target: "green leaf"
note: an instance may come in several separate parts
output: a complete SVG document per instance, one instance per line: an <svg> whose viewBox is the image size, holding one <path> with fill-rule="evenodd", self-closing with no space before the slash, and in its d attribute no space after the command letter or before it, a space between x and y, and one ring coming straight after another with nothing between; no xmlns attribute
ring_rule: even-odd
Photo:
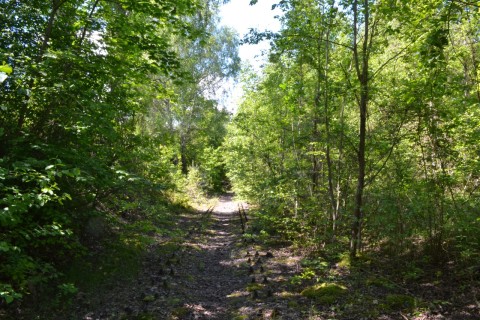
<svg viewBox="0 0 480 320"><path fill-rule="evenodd" d="M0 250L1 252L5 252L9 251L11 247L10 246L7 242L3 241L1 241L0 244Z"/></svg>
<svg viewBox="0 0 480 320"><path fill-rule="evenodd" d="M3 72L7 74L11 74L13 71L12 66L11 68L8 64L2 63L4 64L0 66L0 72Z"/></svg>

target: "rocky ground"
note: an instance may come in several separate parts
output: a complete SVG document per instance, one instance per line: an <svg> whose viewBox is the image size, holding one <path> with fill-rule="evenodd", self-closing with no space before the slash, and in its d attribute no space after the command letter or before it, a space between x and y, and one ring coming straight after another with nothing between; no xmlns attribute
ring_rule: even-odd
<svg viewBox="0 0 480 320"><path fill-rule="evenodd" d="M197 213L183 215L177 227L186 230L186 236L176 243L160 241L151 247L135 283L116 287L95 304L95 308L86 308L80 304L73 318L86 320L101 319L290 319L413 319L418 320L463 319L480 319L480 306L477 299L479 293L478 286L462 279L463 286L455 286L455 278L441 277L425 279L412 274L413 280L406 283L393 276L387 276L377 269L378 264L369 267L369 263L355 268L346 261L331 262L326 259L304 259L300 253L287 245L273 245L272 240L262 244L242 236L243 226L247 223L239 216L239 209L248 205L233 201L232 195L225 195L213 208L205 208ZM306 293L308 288L321 288L310 295Z"/></svg>
<svg viewBox="0 0 480 320"><path fill-rule="evenodd" d="M299 257L293 256L291 252L282 248L265 250L254 242L246 241L242 238L242 227L238 213L239 205L247 205L233 201L231 194L220 198L217 204L210 210L204 210L196 214L184 214L178 227L186 229L188 234L181 243L166 245L160 239L156 245L152 245L135 282L127 284L121 284L99 299L81 296L77 298L76 309L71 316L77 319L91 320L96 319L262 319L267 318L302 319L308 311L289 307L290 295L287 291L289 277L299 271Z"/></svg>
<svg viewBox="0 0 480 320"><path fill-rule="evenodd" d="M233 201L232 195L225 195L212 207L180 215L176 227L182 230L182 236L175 238L150 235L156 239L146 253L136 276L130 281L120 279L97 292L78 293L70 306L59 315L37 317L31 319L77 319L81 320L148 319L303 319L402 319L426 320L455 319L480 319L478 277L469 280L446 276L438 270L433 277L418 277L412 272L412 281L406 282L385 271L396 267L369 262L353 267L347 260L333 261L317 255L308 259L288 245L272 241L258 242L242 235L245 218L239 214L239 208L248 206L244 203Z"/></svg>

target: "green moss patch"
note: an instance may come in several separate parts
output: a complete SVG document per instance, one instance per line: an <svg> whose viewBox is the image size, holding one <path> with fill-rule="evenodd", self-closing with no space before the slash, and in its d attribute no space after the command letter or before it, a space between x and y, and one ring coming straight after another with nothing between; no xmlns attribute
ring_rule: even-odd
<svg viewBox="0 0 480 320"><path fill-rule="evenodd" d="M144 297L143 300L145 302L152 302L156 300L154 295L148 295Z"/></svg>
<svg viewBox="0 0 480 320"><path fill-rule="evenodd" d="M416 299L413 297L408 295L396 294L389 294L388 296L387 294L385 301L385 305L388 309L392 310L413 311L413 310L416 306Z"/></svg>
<svg viewBox="0 0 480 320"><path fill-rule="evenodd" d="M381 288L381 287L389 289L393 289L395 286L394 284L390 282L386 279L378 277L371 277L373 278L368 278L365 282L366 285L369 286L375 286Z"/></svg>
<svg viewBox="0 0 480 320"><path fill-rule="evenodd" d="M305 288L301 293L304 296L311 299L314 299L319 302L325 304L330 304L334 303L337 299L346 294L348 290L345 286L333 283L323 283L319 284Z"/></svg>
<svg viewBox="0 0 480 320"><path fill-rule="evenodd" d="M257 290L261 290L264 286L262 284L256 283L251 283L249 284L248 284L246 289L248 290L246 291L252 292Z"/></svg>

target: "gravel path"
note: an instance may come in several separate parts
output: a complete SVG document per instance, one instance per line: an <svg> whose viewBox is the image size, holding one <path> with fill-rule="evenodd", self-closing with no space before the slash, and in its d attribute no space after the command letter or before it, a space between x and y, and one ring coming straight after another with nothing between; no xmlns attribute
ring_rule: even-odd
<svg viewBox="0 0 480 320"><path fill-rule="evenodd" d="M288 306L288 300L280 296L289 285L287 279L297 271L299 257L294 257L290 251L279 249L272 251L267 251L255 243L245 241L242 236L242 226L238 212L240 205L247 209L247 204L233 201L232 196L228 195L220 198L211 215L210 223L201 234L185 244L187 248L184 258L185 263L179 268L179 274L184 276L179 279L179 286L183 288L184 296L178 293L183 290L178 290L173 294L181 298L183 305L176 316L174 311L170 315L170 319L299 319L304 318L298 310L294 310ZM296 299L303 299L300 295Z"/></svg>
<svg viewBox="0 0 480 320"><path fill-rule="evenodd" d="M382 284L387 279L376 275L376 269L366 270L342 267L336 263L326 265L327 260L316 260L323 263L315 278L304 276L305 268L301 268L301 257L294 248L273 238L261 243L244 239L238 209L246 204L233 201L231 194L221 197L216 205L208 210L181 213L178 217L175 236L150 235L155 241L145 253L137 275L130 280L121 278L105 286L99 286L98 291L78 294L72 306L67 307L61 315L43 315L16 317L11 319L86 320L189 320L193 319L244 320L277 319L292 320L296 319L315 320L333 319L350 320L363 319L404 320L479 319L478 306L471 302L467 292L458 298L466 301L463 305L458 302L447 309L440 304L437 310L411 313L403 306L389 306L389 297L406 297L403 286L388 287ZM331 304L306 298L299 293L307 286L316 284L318 282L338 282L348 287L348 294ZM428 286L422 291L419 285L408 294L414 295L424 307L428 301L447 301L448 296L434 298L432 289L437 287L427 282ZM459 293L453 286L444 287Z"/></svg>
<svg viewBox="0 0 480 320"><path fill-rule="evenodd" d="M237 217L238 204L232 200L231 196L223 196L215 207L211 215L211 223L197 236L184 244L188 248L184 256L184 262L178 267L178 285L183 288L174 293L183 299L183 309L178 311L186 312L178 318L186 319L229 319L231 315L229 296L234 292L243 288L248 281L248 275L240 269L235 258L235 246L239 242L241 228Z"/></svg>
<svg viewBox="0 0 480 320"><path fill-rule="evenodd" d="M239 204L246 208L246 204L233 201L232 195L226 195L221 197L212 211L182 214L177 227L182 229L186 236L174 241L159 241L149 249L138 275L133 282L115 284L110 290L95 297L89 297L79 300L76 309L69 318L87 320L140 319L144 320L159 319L301 319L299 315L288 310L287 302L280 295L289 278L298 268L298 261L288 252L263 250L259 245L243 240L239 213Z"/></svg>
<svg viewBox="0 0 480 320"><path fill-rule="evenodd" d="M238 212L239 203L233 202L231 194L221 197L211 213L202 215L184 225L197 225L190 229L190 237L184 240L178 252L171 257L173 274L159 279L169 282L160 291L150 290L153 300L147 303L143 297L143 310L136 319L206 319L245 320L276 319L295 320L299 319L312 320L337 319L348 320L364 319L403 320L408 318L417 320L464 319L478 319L478 308L473 305L459 310L453 310L443 315L430 312L422 314L409 314L401 307L389 307L387 296L398 297L402 291L391 289L385 292L368 284L365 273L335 265L330 266L328 271L319 277L320 281L333 281L343 283L349 287L349 294L338 299L338 304L327 304L308 299L300 294L304 286L315 284L313 280L301 280L302 284L293 284L292 280L302 274L301 259L290 246L282 245L275 246L271 240L269 245L246 241L242 236L242 229ZM386 301L383 306L377 306L376 301ZM158 266L153 266L153 270L158 270ZM370 298L372 305L367 304Z"/></svg>

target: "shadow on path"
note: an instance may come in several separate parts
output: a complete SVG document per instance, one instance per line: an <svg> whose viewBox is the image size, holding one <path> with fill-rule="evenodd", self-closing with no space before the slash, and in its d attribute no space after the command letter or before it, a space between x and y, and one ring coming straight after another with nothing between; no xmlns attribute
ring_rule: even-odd
<svg viewBox="0 0 480 320"><path fill-rule="evenodd" d="M179 277L183 276L183 279L179 278L177 283L181 287L173 294L184 300L183 309L177 312L180 319L231 319L232 315L232 295L242 290L249 281L248 274L236 258L241 231L240 224L237 218L238 203L232 200L232 195L225 195L220 198L211 215L211 223L206 226L199 235L192 238L184 244L187 249L184 255L184 260L179 268Z"/></svg>
<svg viewBox="0 0 480 320"><path fill-rule="evenodd" d="M221 197L211 212L185 212L179 218L177 226L182 236L167 239L155 234L156 242L150 246L136 278L132 281L119 281L104 293L98 294L82 306L78 305L69 319L96 320L130 319L134 320L172 319L276 319L275 312L282 310L282 319L300 319L298 312L288 312L287 302L281 293L288 289L287 279L295 272L298 260L287 251L274 251L275 258L258 244L243 242L242 229L238 212L239 204L246 208L246 204L233 201L233 194L228 194Z"/></svg>

